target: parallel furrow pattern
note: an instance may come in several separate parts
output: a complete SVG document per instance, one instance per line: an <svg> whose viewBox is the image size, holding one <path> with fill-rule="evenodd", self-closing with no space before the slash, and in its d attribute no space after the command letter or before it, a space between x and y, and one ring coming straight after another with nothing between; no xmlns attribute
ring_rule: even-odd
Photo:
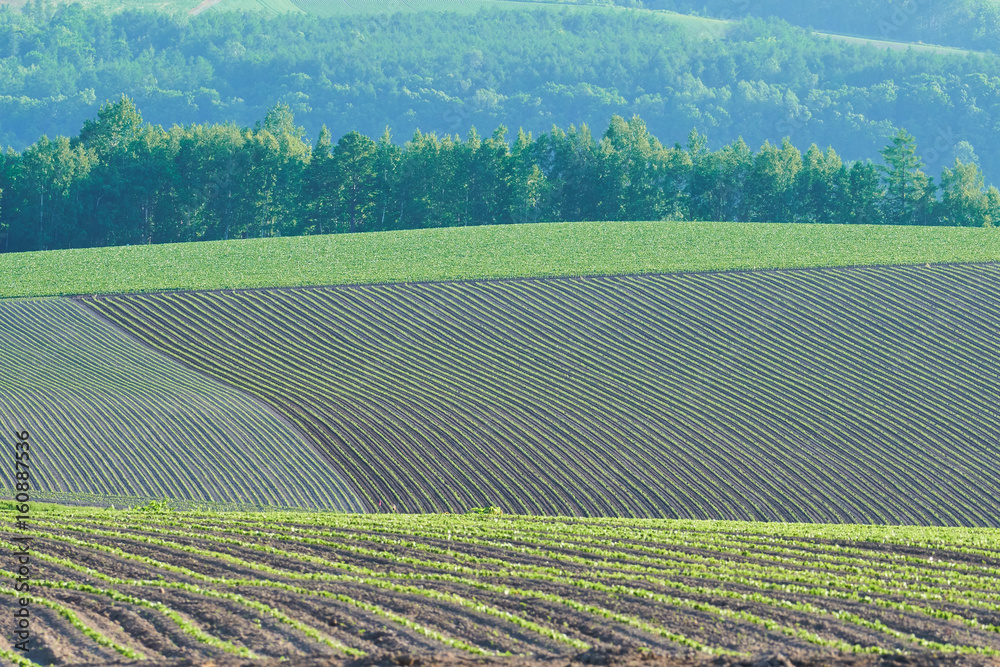
<svg viewBox="0 0 1000 667"><path fill-rule="evenodd" d="M471 656L507 652L548 658L625 647L678 655L693 651L735 657L782 649L820 653L964 653L1000 657L1000 530L925 528L440 515L421 516L294 513L257 514L113 512L88 508L40 512L33 520L33 585L39 598L76 622L57 623L39 639L59 658L70 640L78 651L140 653L152 659L230 655L276 657L453 651ZM11 594L0 596L0 608L14 603Z"/></svg>
<svg viewBox="0 0 1000 667"><path fill-rule="evenodd" d="M1000 298L988 286L1000 280L998 264L716 273L136 295L84 298L87 304L165 354L261 398L302 429L364 496L366 510L457 511L492 503L514 513L1000 526L1000 351L993 343L1000 328Z"/></svg>
<svg viewBox="0 0 1000 667"><path fill-rule="evenodd" d="M0 301L0 422L5 430L26 429L35 443L33 478L35 492L58 492L61 497L86 496L167 498L261 506L357 509L354 494L308 443L255 399L160 355L125 335L78 304L66 299ZM7 474L7 487L11 489L12 466Z"/></svg>

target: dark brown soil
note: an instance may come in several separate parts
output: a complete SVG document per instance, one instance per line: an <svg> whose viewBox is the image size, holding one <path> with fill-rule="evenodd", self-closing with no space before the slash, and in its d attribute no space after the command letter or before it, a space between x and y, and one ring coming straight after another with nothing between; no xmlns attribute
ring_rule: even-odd
<svg viewBox="0 0 1000 667"><path fill-rule="evenodd" d="M308 657L286 660L248 660L226 657L203 660L188 659L158 662L142 662L143 667L582 667L588 665L603 667L956 667L1000 667L1000 661L974 656L957 656L949 654L924 654L916 656L883 656L848 654L817 654L786 652L771 652L744 659L716 658L681 658L664 656L651 651L621 650L599 651L592 650L569 657L561 657L543 660L522 657L474 659L452 652L420 653L388 653L351 660L332 658ZM114 662L106 665L125 665L134 663ZM95 664L91 663L75 663L73 667Z"/></svg>

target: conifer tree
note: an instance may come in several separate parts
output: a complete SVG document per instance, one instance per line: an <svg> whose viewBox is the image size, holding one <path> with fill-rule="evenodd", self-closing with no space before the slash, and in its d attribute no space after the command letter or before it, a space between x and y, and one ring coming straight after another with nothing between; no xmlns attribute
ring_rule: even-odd
<svg viewBox="0 0 1000 667"><path fill-rule="evenodd" d="M885 197L883 201L883 209L886 221L892 224L918 224L922 207L926 205L928 192L929 178L920 170L923 165L922 159L916 155L916 139L901 128L894 137L891 144L880 151L886 165L878 166L885 180Z"/></svg>

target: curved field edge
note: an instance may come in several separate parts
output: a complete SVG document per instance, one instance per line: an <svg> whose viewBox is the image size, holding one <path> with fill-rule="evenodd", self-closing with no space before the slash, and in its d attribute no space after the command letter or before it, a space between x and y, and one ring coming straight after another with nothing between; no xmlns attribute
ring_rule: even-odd
<svg viewBox="0 0 1000 667"><path fill-rule="evenodd" d="M682 222L577 222L434 229L51 251L0 255L0 298L32 296L131 293L164 290L200 290L594 275L606 275L845 266L991 262L1000 260L1000 230L938 227Z"/></svg>
<svg viewBox="0 0 1000 667"><path fill-rule="evenodd" d="M364 497L366 510L458 511L493 503L515 513L995 526L1000 514L1000 465L995 456L1000 353L987 342L1000 327L1000 299L980 287L1000 280L1000 264L920 267L878 267L498 281L104 296L80 299L165 354L253 394L292 420Z"/></svg>
<svg viewBox="0 0 1000 667"><path fill-rule="evenodd" d="M303 506L327 509L357 509L354 493L288 423L255 398L157 353L73 300L55 299L0 301L0 421L6 430L30 433L34 490L81 502L127 502L127 498L171 498L181 501L257 506ZM12 472L3 478L2 486L13 487Z"/></svg>

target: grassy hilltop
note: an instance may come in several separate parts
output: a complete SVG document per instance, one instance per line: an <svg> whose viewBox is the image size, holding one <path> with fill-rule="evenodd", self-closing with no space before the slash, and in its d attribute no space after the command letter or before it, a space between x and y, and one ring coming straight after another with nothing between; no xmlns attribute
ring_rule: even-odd
<svg viewBox="0 0 1000 667"><path fill-rule="evenodd" d="M86 249L0 255L0 298L188 289L193 290L587 275L600 275L867 265L1000 261L1000 234L994 229L842 225L675 222L600 222L492 226Z"/></svg>

